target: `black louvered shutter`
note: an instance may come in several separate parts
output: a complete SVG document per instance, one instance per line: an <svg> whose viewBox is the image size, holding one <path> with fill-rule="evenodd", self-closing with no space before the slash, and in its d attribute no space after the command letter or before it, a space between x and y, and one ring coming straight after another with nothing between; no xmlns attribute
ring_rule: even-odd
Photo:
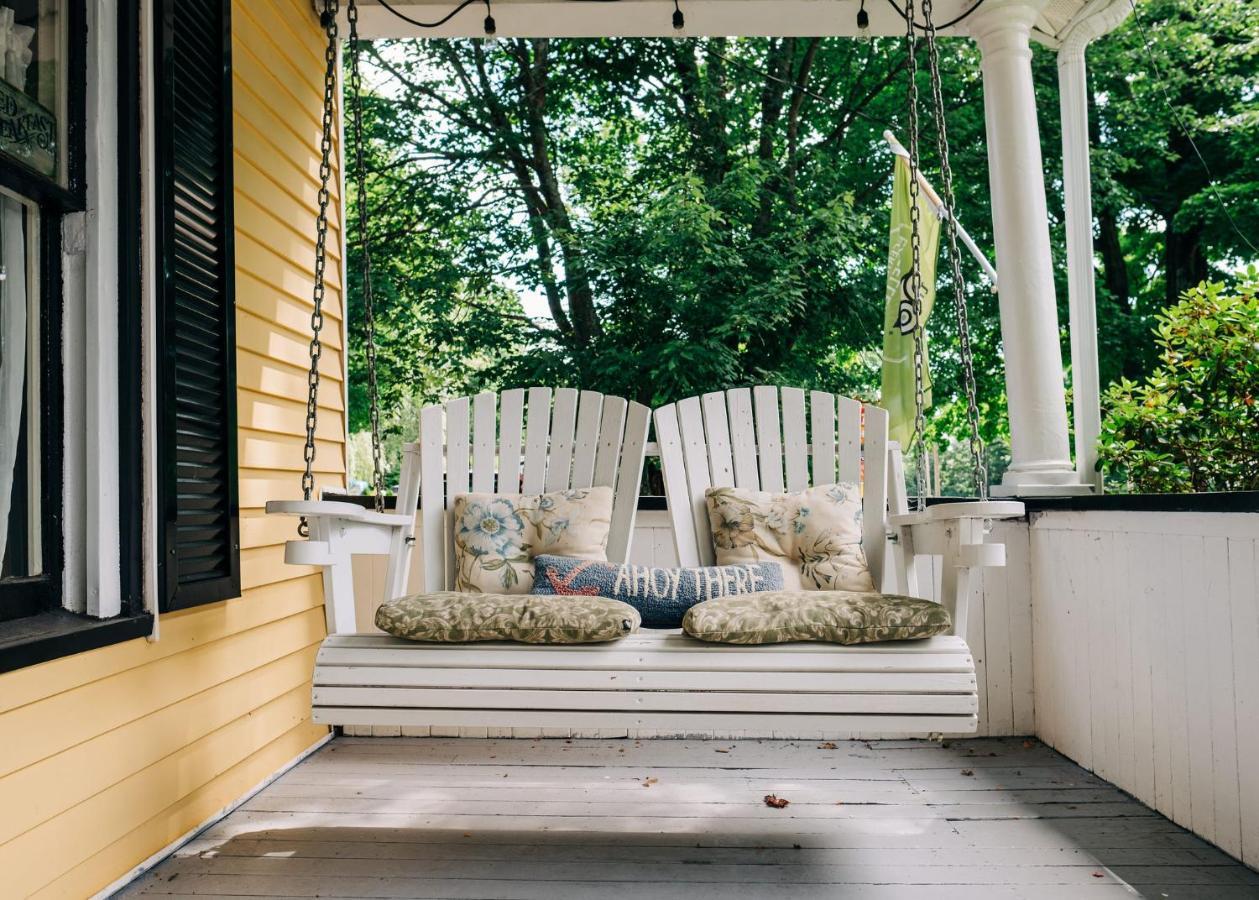
<svg viewBox="0 0 1259 900"><path fill-rule="evenodd" d="M158 463L159 493L159 581L164 608L176 609L236 596L240 593L238 498L237 493L235 331L233 246L230 27L230 0L158 0L156 81L161 91L156 133L161 186L158 201L158 256L162 268L158 301L159 416Z"/></svg>

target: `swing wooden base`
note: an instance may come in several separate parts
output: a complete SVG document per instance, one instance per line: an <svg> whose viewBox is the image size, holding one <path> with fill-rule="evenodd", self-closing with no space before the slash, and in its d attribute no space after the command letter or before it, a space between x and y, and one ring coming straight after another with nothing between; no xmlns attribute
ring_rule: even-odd
<svg viewBox="0 0 1259 900"><path fill-rule="evenodd" d="M331 635L318 652L313 688L314 722L340 725L473 726L571 729L649 729L680 733L747 731L787 735L823 732L898 734L971 733L976 730L977 692L974 661L962 637L949 635L916 641L847 646L817 643L751 646L707 644L673 631L646 631L610 644L551 646L494 643L454 645L416 643L379 635Z"/></svg>

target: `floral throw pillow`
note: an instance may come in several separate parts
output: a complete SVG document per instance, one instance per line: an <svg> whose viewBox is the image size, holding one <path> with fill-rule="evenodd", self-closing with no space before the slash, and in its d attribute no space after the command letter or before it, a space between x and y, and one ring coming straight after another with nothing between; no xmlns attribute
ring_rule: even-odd
<svg viewBox="0 0 1259 900"><path fill-rule="evenodd" d="M462 592L512 594L529 594L534 584L534 557L542 553L594 560L606 560L613 497L611 487L604 486L533 495L504 495L473 493L456 495L452 504L452 525L456 567L455 590Z"/></svg>
<svg viewBox="0 0 1259 900"><path fill-rule="evenodd" d="M875 590L862 546L862 513L859 489L850 483L817 486L798 493L778 494L731 487L709 488L705 493L718 566L776 561L782 565L785 590L838 590L867 592Z"/></svg>

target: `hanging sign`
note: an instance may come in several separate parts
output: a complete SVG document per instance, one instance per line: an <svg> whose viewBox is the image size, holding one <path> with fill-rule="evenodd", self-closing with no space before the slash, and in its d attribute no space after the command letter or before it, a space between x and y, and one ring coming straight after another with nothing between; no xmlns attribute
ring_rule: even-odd
<svg viewBox="0 0 1259 900"><path fill-rule="evenodd" d="M907 447L913 434L915 414L914 333L919 324L915 317L911 284L913 262L909 163L904 157L896 154L895 159L887 278L886 283L881 400L879 404L889 412L889 437ZM918 199L920 215L921 322L923 329L923 370L925 406L929 407L932 401L925 326L931 312L935 295L936 267L940 229L940 221L921 192Z"/></svg>
<svg viewBox="0 0 1259 900"><path fill-rule="evenodd" d="M0 78L0 151L17 160L39 173L52 178L56 178L57 162L56 142L57 130L56 118L51 112Z"/></svg>

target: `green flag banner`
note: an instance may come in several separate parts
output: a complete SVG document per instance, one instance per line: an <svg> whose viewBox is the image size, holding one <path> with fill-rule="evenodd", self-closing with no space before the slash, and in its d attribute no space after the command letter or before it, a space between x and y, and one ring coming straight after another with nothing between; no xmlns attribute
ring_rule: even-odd
<svg viewBox="0 0 1259 900"><path fill-rule="evenodd" d="M915 321L911 288L912 256L910 209L910 171L907 159L897 154L895 160L888 268L885 296L881 404L890 414L890 437L906 448L913 434L915 413L914 339ZM931 312L935 295L936 265L939 244L940 222L920 190L918 200L920 215L920 264L921 270L925 405L931 406L931 379L927 361L926 324Z"/></svg>

